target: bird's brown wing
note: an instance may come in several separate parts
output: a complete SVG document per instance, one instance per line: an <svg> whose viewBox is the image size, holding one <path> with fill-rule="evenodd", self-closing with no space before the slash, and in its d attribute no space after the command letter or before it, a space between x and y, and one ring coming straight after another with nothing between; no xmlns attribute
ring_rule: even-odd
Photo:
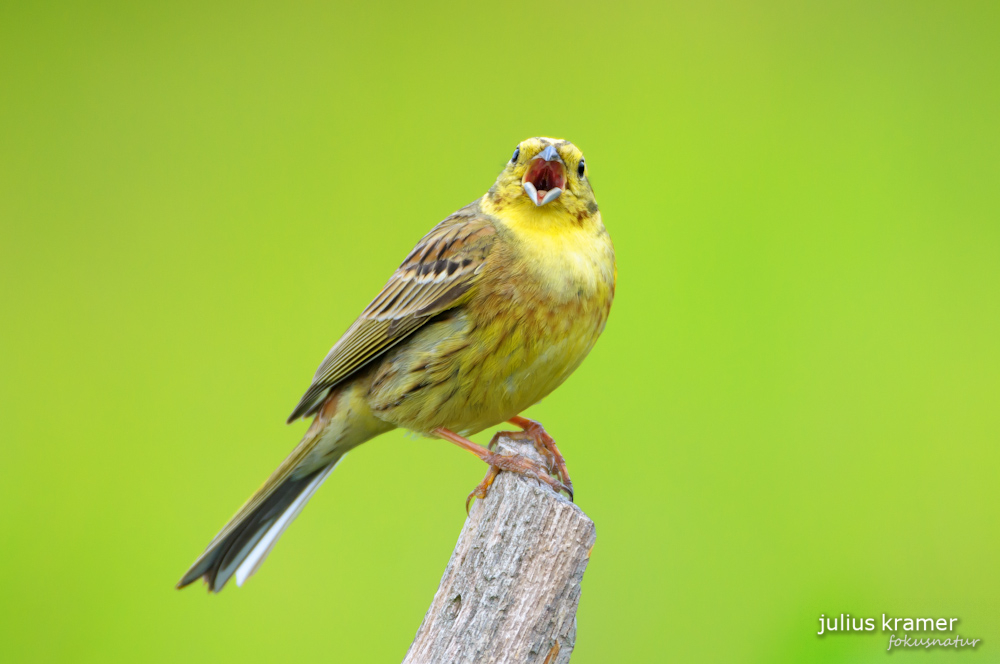
<svg viewBox="0 0 1000 664"><path fill-rule="evenodd" d="M424 237L394 273L382 290L334 346L319 367L310 386L289 418L288 422L314 413L331 389L375 357L411 334L436 314L462 303L475 283L477 275L496 239L496 231L490 220L479 213L478 205L474 203L445 219Z"/></svg>

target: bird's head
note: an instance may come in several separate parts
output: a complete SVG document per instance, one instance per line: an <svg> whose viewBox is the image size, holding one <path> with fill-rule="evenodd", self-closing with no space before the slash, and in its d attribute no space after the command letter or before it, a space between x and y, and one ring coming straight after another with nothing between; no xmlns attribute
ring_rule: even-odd
<svg viewBox="0 0 1000 664"><path fill-rule="evenodd" d="M579 221L596 213L598 208L589 180L586 162L581 151L569 141L540 137L526 139L517 145L511 157L486 197L493 211L508 210L536 216L571 215Z"/></svg>

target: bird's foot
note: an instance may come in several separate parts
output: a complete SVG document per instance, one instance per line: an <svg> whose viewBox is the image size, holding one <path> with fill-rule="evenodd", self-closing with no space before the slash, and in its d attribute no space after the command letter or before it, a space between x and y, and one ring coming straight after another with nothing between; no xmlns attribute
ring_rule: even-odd
<svg viewBox="0 0 1000 664"><path fill-rule="evenodd" d="M522 428L523 432L514 432L506 434L518 437L527 437L533 440L536 449L547 461L550 473L557 475L565 487L571 502L574 496L572 482L570 478L565 460L552 436L548 434L541 423L527 418L517 416L507 421Z"/></svg>
<svg viewBox="0 0 1000 664"><path fill-rule="evenodd" d="M466 502L467 512L473 497L484 499L487 495L490 487L500 471L514 472L543 482L557 492L564 491L572 497L572 489L551 476L547 468L526 457L519 455L506 456L492 451L500 437L507 434L501 431L495 435L487 449L446 429L440 428L435 430L436 434L476 455L490 466L489 470L483 480L469 495Z"/></svg>
<svg viewBox="0 0 1000 664"><path fill-rule="evenodd" d="M551 476L551 469L521 455L516 454L508 456L491 451L496 448L497 442L502 436L510 436L512 432L499 432L491 440L484 455L479 457L491 466L483 480L468 497L466 502L467 512L472 498L486 499L489 488L501 470L520 474L544 482L556 492L565 491L572 497L572 488L565 485ZM515 436L524 432L513 432Z"/></svg>

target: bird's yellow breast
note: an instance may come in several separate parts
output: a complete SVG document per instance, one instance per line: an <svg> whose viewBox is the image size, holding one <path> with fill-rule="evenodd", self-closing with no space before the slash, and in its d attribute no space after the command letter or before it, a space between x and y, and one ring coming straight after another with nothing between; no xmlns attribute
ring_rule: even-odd
<svg viewBox="0 0 1000 664"><path fill-rule="evenodd" d="M518 218L503 217L496 220L498 241L484 265L470 300L421 329L405 346L390 354L373 383L372 404L377 415L399 426L427 433L439 426L468 435L510 419L550 393L572 373L590 351L604 327L614 294L615 270L613 247L598 215L588 218L589 223L555 224L552 219L532 219L526 215Z"/></svg>

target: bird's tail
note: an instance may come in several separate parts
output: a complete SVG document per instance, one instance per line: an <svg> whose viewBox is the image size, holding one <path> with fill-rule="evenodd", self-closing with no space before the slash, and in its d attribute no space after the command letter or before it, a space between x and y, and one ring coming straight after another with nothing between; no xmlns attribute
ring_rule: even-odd
<svg viewBox="0 0 1000 664"><path fill-rule="evenodd" d="M237 585L242 585L261 565L281 535L349 450L367 440L394 427L359 412L361 404L354 404L354 390L347 389L347 394L331 395L302 441L217 535L176 585L179 589L202 577L211 592L218 592L235 573ZM345 397L351 401L339 410L336 403Z"/></svg>
<svg viewBox="0 0 1000 664"><path fill-rule="evenodd" d="M269 491L267 483L261 487L212 541L176 586L180 589L202 576L212 592L219 592L235 572L237 585L242 585L260 566L280 536L343 457L337 461L301 477L289 477Z"/></svg>

